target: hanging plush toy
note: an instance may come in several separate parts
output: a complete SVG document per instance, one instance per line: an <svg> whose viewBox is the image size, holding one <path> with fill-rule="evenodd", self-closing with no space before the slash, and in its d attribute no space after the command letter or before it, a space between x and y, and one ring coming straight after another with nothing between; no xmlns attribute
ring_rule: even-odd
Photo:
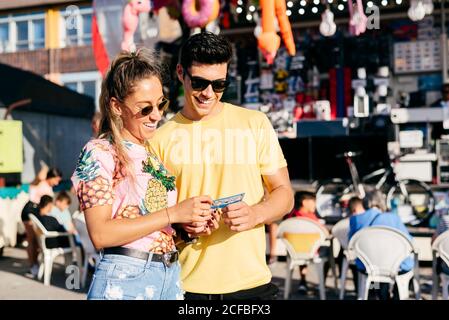
<svg viewBox="0 0 449 320"><path fill-rule="evenodd" d="M334 35L336 31L337 27L334 20L334 15L328 6L326 10L322 13L322 20L319 27L320 33L324 36L329 37Z"/></svg>
<svg viewBox="0 0 449 320"><path fill-rule="evenodd" d="M151 6L149 0L129 0L127 4L124 9L122 18L123 30L123 40L121 46L122 50L130 51L134 50L134 34L137 29L139 22L139 13L147 13L151 11Z"/></svg>
<svg viewBox="0 0 449 320"><path fill-rule="evenodd" d="M366 31L368 19L365 14L363 10L363 5L362 0L357 0L356 10L354 11L352 0L351 0L349 1L348 2L348 8L350 15L349 30L352 35L356 35L357 36L365 32Z"/></svg>
<svg viewBox="0 0 449 320"><path fill-rule="evenodd" d="M275 0L275 7L276 15L278 22L281 34L282 39L290 56L295 56L296 52L296 48L295 45L292 31L290 23L286 14L286 4L285 0Z"/></svg>
<svg viewBox="0 0 449 320"><path fill-rule="evenodd" d="M218 18L220 7L219 0L184 0L182 4L182 13L185 23L191 28L204 28L208 24ZM199 11L197 8L196 2L199 1Z"/></svg>
<svg viewBox="0 0 449 320"><path fill-rule="evenodd" d="M272 64L280 45L280 38L277 34L275 28L275 19L277 18L282 37L288 52L292 56L294 56L296 52L293 36L288 18L286 14L286 9L285 0L261 0L260 4L262 11L262 32L258 37L258 46L260 49L268 64Z"/></svg>

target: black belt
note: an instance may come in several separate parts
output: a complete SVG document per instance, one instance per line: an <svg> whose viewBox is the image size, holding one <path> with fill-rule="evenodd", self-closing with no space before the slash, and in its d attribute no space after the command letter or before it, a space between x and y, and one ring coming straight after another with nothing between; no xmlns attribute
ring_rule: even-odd
<svg viewBox="0 0 449 320"><path fill-rule="evenodd" d="M163 254L159 254L147 252L142 251L134 249L122 247L112 247L110 248L106 248L103 250L103 254L123 255L144 260L148 260L150 255L152 254L151 261L159 262L163 262L169 268L173 263L177 261L179 255L178 251L174 251Z"/></svg>

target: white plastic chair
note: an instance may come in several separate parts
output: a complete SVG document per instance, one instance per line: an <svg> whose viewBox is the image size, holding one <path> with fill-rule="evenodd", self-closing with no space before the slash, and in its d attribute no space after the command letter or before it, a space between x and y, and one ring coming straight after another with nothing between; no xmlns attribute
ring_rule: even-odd
<svg viewBox="0 0 449 320"><path fill-rule="evenodd" d="M40 247L42 251L40 254L41 261L39 266L38 279L41 280L43 275L44 279L44 285L49 286L50 284L52 270L54 261L56 257L60 255L64 255L65 261L67 263L66 255L71 253L72 261L76 261L79 268L80 266L80 260L79 258L81 255L78 248L76 248L73 237L70 233L64 232L48 231L34 214L29 214L30 221L33 223L33 228L38 238L38 242ZM67 236L69 240L70 247L47 248L46 243L46 239L59 237L61 236Z"/></svg>
<svg viewBox="0 0 449 320"><path fill-rule="evenodd" d="M287 258L286 277L284 295L284 299L288 299L291 289L291 285L292 273L296 266L300 266L312 264L316 267L319 280L319 285L320 299L326 299L324 269L324 263L329 259L326 257L319 257L317 251L321 246L325 246L329 235L328 231L318 223L310 219L297 217L285 220L279 225L278 232L278 237L284 242L287 252Z"/></svg>
<svg viewBox="0 0 449 320"><path fill-rule="evenodd" d="M345 287L347 274L349 267L351 261L348 258L348 253L347 251L348 247L349 239L348 235L350 226L350 218L346 218L341 220L332 228L331 233L338 241L343 251L343 255L342 266L340 272L340 288L339 299L342 300L344 299Z"/></svg>
<svg viewBox="0 0 449 320"><path fill-rule="evenodd" d="M390 227L378 226L365 228L357 232L351 239L348 245L348 257L352 260L359 258L365 266L367 275L359 271L358 290L359 299L364 300L368 300L368 294L371 283L389 283L390 285L397 284L400 301L409 298L409 284L412 279L416 298L420 299L419 273L418 256L413 244L406 236L399 231ZM398 275L402 261L414 254L415 262L414 269L402 275Z"/></svg>
<svg viewBox="0 0 449 320"><path fill-rule="evenodd" d="M95 267L99 263L100 257L98 253L95 249L92 243L88 234L87 228L83 214L79 214L74 216L73 222L76 230L77 230L84 252L84 257L83 266L81 271L82 279L82 286L85 287L88 271L89 261L93 260L95 263Z"/></svg>
<svg viewBox="0 0 449 320"><path fill-rule="evenodd" d="M445 263L449 266L449 230L448 230L438 236L433 243L432 247L433 257L433 271L432 276L433 280L432 289L432 299L436 300L438 295L439 284L439 280L437 272L437 258L439 258ZM449 276L441 271L440 276L442 288L442 295L445 300L449 299L449 288L448 290L449 282Z"/></svg>

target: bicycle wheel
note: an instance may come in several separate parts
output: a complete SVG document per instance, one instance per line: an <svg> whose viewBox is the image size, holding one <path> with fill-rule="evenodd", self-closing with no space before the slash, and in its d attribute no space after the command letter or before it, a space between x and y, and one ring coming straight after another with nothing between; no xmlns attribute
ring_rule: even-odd
<svg viewBox="0 0 449 320"><path fill-rule="evenodd" d="M329 179L321 182L317 188L316 195L316 207L317 213L320 218L333 217L346 217L346 208L344 204L344 197L352 187L340 179Z"/></svg>
<svg viewBox="0 0 449 320"><path fill-rule="evenodd" d="M424 223L434 212L435 204L435 199L430 187L426 183L416 180L408 179L410 180L402 180L390 189L387 195L387 205L389 210L397 211L404 223L410 225L416 225Z"/></svg>

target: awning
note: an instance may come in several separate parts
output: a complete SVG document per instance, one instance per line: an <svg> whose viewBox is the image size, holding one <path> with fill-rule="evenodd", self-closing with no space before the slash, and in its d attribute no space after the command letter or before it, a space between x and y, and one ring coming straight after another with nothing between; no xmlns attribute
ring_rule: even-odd
<svg viewBox="0 0 449 320"><path fill-rule="evenodd" d="M58 85L36 74L16 68L4 64L0 64L0 107L7 107L12 104L25 99L31 99L31 103L21 106L19 110L72 117L85 118L92 118L95 111L95 104L93 98L86 95L80 94L67 88Z"/></svg>

